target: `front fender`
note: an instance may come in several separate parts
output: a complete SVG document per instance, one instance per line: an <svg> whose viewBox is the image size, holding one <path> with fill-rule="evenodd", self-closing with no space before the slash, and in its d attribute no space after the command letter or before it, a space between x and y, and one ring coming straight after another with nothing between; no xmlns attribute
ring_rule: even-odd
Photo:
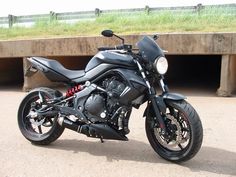
<svg viewBox="0 0 236 177"><path fill-rule="evenodd" d="M160 96L156 96L156 99L159 111L163 113L167 112L166 111L166 101L169 100L180 101L186 99L186 96L176 93L165 93ZM147 105L147 106L144 112L143 117L146 117L149 112L150 111L152 111L149 109L152 109L152 104L149 102Z"/></svg>
<svg viewBox="0 0 236 177"><path fill-rule="evenodd" d="M164 99L162 100L169 100L180 101L186 99L186 96L183 95L178 93L164 93L164 95L163 93L161 97Z"/></svg>

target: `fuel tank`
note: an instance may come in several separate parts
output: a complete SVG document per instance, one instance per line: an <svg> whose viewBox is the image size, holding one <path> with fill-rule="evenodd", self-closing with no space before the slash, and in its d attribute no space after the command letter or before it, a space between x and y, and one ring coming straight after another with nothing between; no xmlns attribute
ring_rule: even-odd
<svg viewBox="0 0 236 177"><path fill-rule="evenodd" d="M103 63L118 65L129 67L134 67L135 65L134 61L133 60L132 56L126 54L120 53L113 51L101 51L98 53L90 60L85 69L85 72L87 72L99 65Z"/></svg>

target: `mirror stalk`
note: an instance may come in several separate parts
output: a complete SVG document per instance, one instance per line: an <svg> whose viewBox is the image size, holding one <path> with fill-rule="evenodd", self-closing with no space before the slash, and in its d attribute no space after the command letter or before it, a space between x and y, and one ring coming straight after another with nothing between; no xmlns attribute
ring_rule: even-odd
<svg viewBox="0 0 236 177"><path fill-rule="evenodd" d="M114 34L112 35L122 40L122 44L124 45L124 38L121 37Z"/></svg>

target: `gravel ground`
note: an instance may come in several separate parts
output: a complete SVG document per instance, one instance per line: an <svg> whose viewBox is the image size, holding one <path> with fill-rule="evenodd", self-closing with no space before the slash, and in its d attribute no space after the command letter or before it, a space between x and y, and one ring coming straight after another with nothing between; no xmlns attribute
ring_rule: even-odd
<svg viewBox="0 0 236 177"><path fill-rule="evenodd" d="M162 159L153 151L146 138L142 114L145 107L143 106L138 110L134 110L131 117L130 124L131 133L128 136L129 142L109 141L105 140L103 144L97 139L92 139L67 129L64 133L56 142L48 146L35 146L28 142L21 134L18 128L16 115L19 104L25 94L18 89L0 89L0 97L2 102L0 110L0 175L2 177L38 177L45 176L49 177L53 176L58 177L72 176L76 177L81 176L86 177L105 176L127 176L131 177L140 176L140 177L159 176L163 177L168 176L201 176L214 177L219 176L223 177L228 176L236 176L236 97L230 98L222 98L216 97L211 94L205 94L203 97L202 94L188 93L188 100L195 108L198 112L202 120L204 131L204 139L202 147L199 153L191 160L182 164L173 164Z"/></svg>

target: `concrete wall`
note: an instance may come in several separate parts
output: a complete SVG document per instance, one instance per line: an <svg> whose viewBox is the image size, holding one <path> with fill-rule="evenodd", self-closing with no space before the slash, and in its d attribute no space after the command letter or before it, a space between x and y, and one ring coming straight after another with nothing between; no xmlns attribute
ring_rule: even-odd
<svg viewBox="0 0 236 177"><path fill-rule="evenodd" d="M42 39L25 40L7 41L0 41L0 58L13 57L38 56L90 56L94 55L97 51L97 47L106 46L114 46L120 43L120 40L113 38L108 38L97 36L92 37L82 37L64 38ZM160 39L159 37L158 42L162 48L169 51L169 54L183 55L184 54L196 55L201 54L203 55L208 54L212 55L215 54L236 54L236 33L183 33L177 34L172 33L168 34L160 34ZM143 35L128 35L124 36L126 43L131 44L135 46L136 42L141 39Z"/></svg>
<svg viewBox="0 0 236 177"><path fill-rule="evenodd" d="M236 55L231 55L232 65L230 70L232 73L231 72L232 80L232 92L235 93L236 89Z"/></svg>
<svg viewBox="0 0 236 177"><path fill-rule="evenodd" d="M224 55L222 56L221 73L221 81L219 89L217 90L217 94L220 96L231 96L233 92L234 94L236 91L236 55Z"/></svg>
<svg viewBox="0 0 236 177"><path fill-rule="evenodd" d="M97 47L106 46L113 46L119 44L120 40L113 38L107 38L99 36L92 37L75 37L44 39L0 41L0 58L15 58L31 56L41 56L53 58L58 60L64 64L64 66L73 69L82 69L90 57L97 53ZM235 57L236 55L236 33L171 33L169 34L160 34L160 37L157 42L165 50L169 51L168 55L222 55L220 88L219 88L217 93L222 96L230 96L236 89ZM38 74L30 78L24 78L24 88L29 89L36 86L51 85L42 75ZM144 35L127 35L123 36L128 44L135 46L136 42L141 39ZM3 69L1 69L2 75L2 80L7 77L12 73L16 73L16 70L6 70L4 66L9 64L0 64ZM28 63L24 62L24 70L28 68ZM79 55L83 59L76 59Z"/></svg>

